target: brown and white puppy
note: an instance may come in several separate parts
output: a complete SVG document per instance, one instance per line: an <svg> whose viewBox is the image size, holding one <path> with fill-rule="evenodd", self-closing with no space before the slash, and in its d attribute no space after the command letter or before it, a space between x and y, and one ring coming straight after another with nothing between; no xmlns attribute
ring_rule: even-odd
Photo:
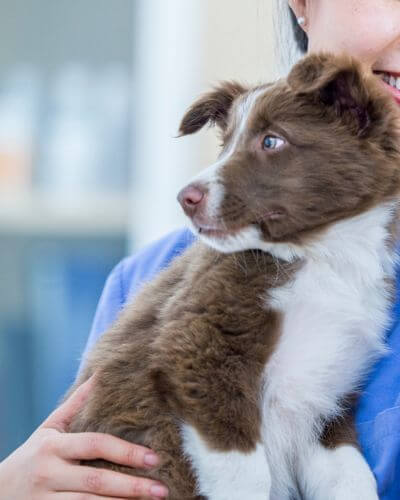
<svg viewBox="0 0 400 500"><path fill-rule="evenodd" d="M157 471L143 472L98 461L93 464L137 475L146 475L167 483L172 500L208 499L213 500L285 500L302 498L308 500L377 500L375 479L358 449L352 416L355 394L373 362L384 352L384 337L392 291L400 182L400 120L397 108L373 76L366 74L356 60L319 53L307 57L295 66L287 79L249 89L235 83L225 83L196 101L181 122L181 135L195 132L210 122L219 125L224 144L217 162L194 179L178 196L200 239L142 290L91 352L77 386L96 371L98 382L88 403L71 425L71 432L94 431L107 432L154 449L164 460Z"/></svg>

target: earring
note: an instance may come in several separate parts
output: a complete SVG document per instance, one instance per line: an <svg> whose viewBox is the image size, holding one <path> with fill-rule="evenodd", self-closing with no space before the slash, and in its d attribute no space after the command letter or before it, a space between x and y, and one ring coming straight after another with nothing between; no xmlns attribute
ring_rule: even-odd
<svg viewBox="0 0 400 500"><path fill-rule="evenodd" d="M297 21L300 26L304 25L306 21L305 18L306 17L301 17L297 18Z"/></svg>

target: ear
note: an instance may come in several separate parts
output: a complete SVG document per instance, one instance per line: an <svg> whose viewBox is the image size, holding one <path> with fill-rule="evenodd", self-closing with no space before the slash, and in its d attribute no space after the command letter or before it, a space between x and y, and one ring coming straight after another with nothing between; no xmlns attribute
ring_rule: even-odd
<svg viewBox="0 0 400 500"><path fill-rule="evenodd" d="M205 94L201 97L188 109L181 122L179 130L180 136L191 134L196 132L209 123L212 125L218 125L221 129L225 129L227 125L227 118L230 110L235 99L246 92L247 90L244 86L237 82L229 81L221 83L211 91Z"/></svg>
<svg viewBox="0 0 400 500"><path fill-rule="evenodd" d="M294 66L288 77L288 82L292 89L301 94L307 94L314 97L326 106L333 106L338 116L351 118L356 127L357 136L365 136L371 124L372 102L367 82L361 64L353 58L345 55L337 56L327 53L321 53L308 56Z"/></svg>

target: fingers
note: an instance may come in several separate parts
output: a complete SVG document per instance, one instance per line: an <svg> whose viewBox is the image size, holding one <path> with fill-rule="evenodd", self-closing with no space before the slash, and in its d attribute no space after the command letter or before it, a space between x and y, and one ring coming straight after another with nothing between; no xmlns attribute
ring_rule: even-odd
<svg viewBox="0 0 400 500"><path fill-rule="evenodd" d="M128 500L125 498L111 497L107 497L95 495L93 495L86 493L79 493L63 492L59 492L54 498L57 500ZM152 498L148 500L159 500L152 497Z"/></svg>
<svg viewBox="0 0 400 500"><path fill-rule="evenodd" d="M65 432L72 419L86 401L95 382L95 374L84 383L58 408L43 422L40 428L53 428L61 432Z"/></svg>
<svg viewBox="0 0 400 500"><path fill-rule="evenodd" d="M59 492L55 498L57 500L127 500L126 498L108 497L93 495L86 493ZM149 497L149 500L159 500L158 497Z"/></svg>
<svg viewBox="0 0 400 500"><path fill-rule="evenodd" d="M167 488L160 483L151 479L135 477L113 471L77 465L69 465L58 472L55 477L57 478L51 486L56 491L65 490L65 485L68 485L68 491L93 494L103 496L127 498L148 497L165 498L168 493Z"/></svg>
<svg viewBox="0 0 400 500"><path fill-rule="evenodd" d="M58 451L58 455L67 460L84 460L103 459L118 464L130 467L143 468L150 468L158 465L160 461L156 454L149 449L138 445L132 444L119 438L107 434L86 432L88 433L63 434L58 436L57 443Z"/></svg>

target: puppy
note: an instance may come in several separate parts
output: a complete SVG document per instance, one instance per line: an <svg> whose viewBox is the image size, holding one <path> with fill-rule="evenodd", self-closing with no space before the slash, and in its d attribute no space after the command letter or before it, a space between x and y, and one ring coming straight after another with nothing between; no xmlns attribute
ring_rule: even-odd
<svg viewBox="0 0 400 500"><path fill-rule="evenodd" d="M95 431L108 433L154 449L163 459L158 469L146 472L95 460L93 465L160 480L168 486L171 500L295 500L378 500L375 480L358 448L352 415L359 388L372 364L385 352L384 333L389 324L389 308L392 299L400 189L400 119L398 110L375 76L366 74L359 63L347 57L323 53L306 57L295 66L287 78L251 89L234 82L223 83L196 101L184 116L180 128L181 136L196 132L209 123L219 126L223 144L218 160L181 191L178 197L199 240L142 290L95 347L73 389L97 371L97 383L88 402L71 424L70 432Z"/></svg>

